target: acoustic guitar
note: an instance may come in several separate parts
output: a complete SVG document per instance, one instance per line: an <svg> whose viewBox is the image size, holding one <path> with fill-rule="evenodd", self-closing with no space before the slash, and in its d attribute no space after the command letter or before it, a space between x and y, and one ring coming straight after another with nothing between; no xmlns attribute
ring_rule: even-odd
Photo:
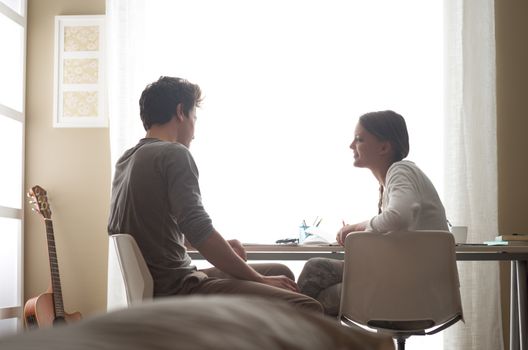
<svg viewBox="0 0 528 350"><path fill-rule="evenodd" d="M53 226L51 218L51 210L48 202L47 193L43 188L37 185L31 188L27 194L30 199L30 203L33 205L32 210L37 212L43 217L45 224L51 276L51 285L46 292L28 300L25 304L24 309L24 319L27 328L39 328L48 327L62 323L69 323L81 319L81 314L77 312L70 314L65 313L63 303L58 262L55 245Z"/></svg>

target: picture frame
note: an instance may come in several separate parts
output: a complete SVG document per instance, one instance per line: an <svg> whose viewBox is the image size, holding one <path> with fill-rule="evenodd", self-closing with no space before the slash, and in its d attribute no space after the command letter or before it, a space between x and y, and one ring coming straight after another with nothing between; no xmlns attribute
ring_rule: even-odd
<svg viewBox="0 0 528 350"><path fill-rule="evenodd" d="M89 15L87 16L55 16L55 36L54 99L53 127L60 128L89 128L108 127L108 123L106 99L106 81L105 70L106 66L105 47L105 15Z"/></svg>

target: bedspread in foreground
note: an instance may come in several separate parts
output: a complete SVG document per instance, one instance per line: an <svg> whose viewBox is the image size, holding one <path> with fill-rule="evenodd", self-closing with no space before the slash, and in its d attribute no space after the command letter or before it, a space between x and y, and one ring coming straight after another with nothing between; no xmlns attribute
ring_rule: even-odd
<svg viewBox="0 0 528 350"><path fill-rule="evenodd" d="M297 309L283 302L267 300L258 297L234 296L181 296L161 299L125 309L87 318L74 324L47 329L28 331L18 335L0 338L0 350L28 349L81 350L94 349L130 350L143 349L205 349L209 350L222 349L261 350L283 349L316 350L344 349L387 350L394 349L391 339L359 330L355 330L339 325L337 321L328 317Z"/></svg>

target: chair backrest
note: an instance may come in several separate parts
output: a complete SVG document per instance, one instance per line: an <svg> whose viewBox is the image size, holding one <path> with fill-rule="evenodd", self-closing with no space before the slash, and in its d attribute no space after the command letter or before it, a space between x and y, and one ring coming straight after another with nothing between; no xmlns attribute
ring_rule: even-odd
<svg viewBox="0 0 528 350"><path fill-rule="evenodd" d="M140 250L133 236L126 234L115 234L109 236L108 273L107 310L111 310L126 307L130 305L140 303L153 297L153 280L149 270Z"/></svg>
<svg viewBox="0 0 528 350"><path fill-rule="evenodd" d="M399 231L390 233L359 232L348 235L345 242L345 261L340 309L340 318L371 329L396 333L423 334L428 331L433 333L436 328L442 328L463 318L454 241L452 234L446 231Z"/></svg>

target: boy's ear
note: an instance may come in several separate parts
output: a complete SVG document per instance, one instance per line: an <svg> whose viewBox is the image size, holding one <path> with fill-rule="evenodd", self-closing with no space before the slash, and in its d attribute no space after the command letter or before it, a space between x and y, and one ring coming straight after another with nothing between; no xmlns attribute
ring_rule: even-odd
<svg viewBox="0 0 528 350"><path fill-rule="evenodd" d="M176 116L179 121L182 121L185 116L183 108L183 104L181 103L180 102L177 106L176 111Z"/></svg>

